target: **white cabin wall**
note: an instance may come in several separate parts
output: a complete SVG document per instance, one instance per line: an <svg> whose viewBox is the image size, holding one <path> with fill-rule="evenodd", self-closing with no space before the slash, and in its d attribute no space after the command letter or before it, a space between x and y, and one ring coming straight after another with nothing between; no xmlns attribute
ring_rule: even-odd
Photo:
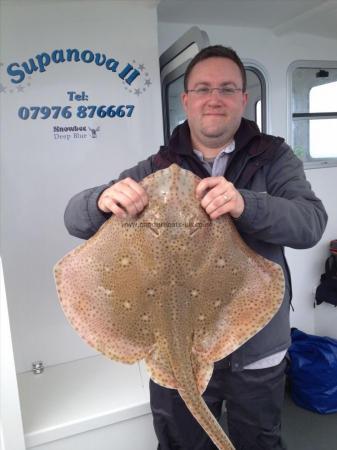
<svg viewBox="0 0 337 450"><path fill-rule="evenodd" d="M267 87L268 116L267 121L269 133L285 137L289 143L291 137L288 133L287 74L289 64L296 60L330 60L337 61L337 51L336 40L319 37L307 34L290 33L278 36L265 29L205 25L199 22L197 25L208 34L211 44L221 44L233 47L244 61L255 61L262 70L266 77ZM293 284L293 303L295 311L291 313L291 325L309 333L337 337L337 331L335 325L337 314L337 310L329 305L321 305L315 309L313 308L314 296L314 290L320 280L320 275L324 270L324 263L328 253L328 244L331 239L337 238L337 212L335 206L335 194L337 187L337 167L307 170L306 175L316 193L323 201L329 215L329 223L321 241L313 249L301 250L285 249L292 276ZM161 53L165 50L180 36L190 28L191 24L171 23L159 22L159 48Z"/></svg>
<svg viewBox="0 0 337 450"><path fill-rule="evenodd" d="M1 4L1 51L0 66L1 134L1 246L16 366L18 372L30 371L32 361L42 360L47 367L96 354L69 325L60 307L53 277L53 267L60 258L83 241L68 235L63 222L64 210L70 198L78 192L93 186L102 185L117 177L121 171L133 166L156 151L163 141L157 30L156 0L88 1L28 0L24 2L12 0ZM27 61L40 53L69 48L99 52L119 61L119 70L114 72L94 63L67 61L59 63L51 62L43 72L36 71L20 85L13 85L6 69L10 63ZM73 118L22 120L18 117L19 107L34 105L72 105ZM76 111L79 104L100 105L136 105L132 117L100 118L77 118ZM101 127L94 140L87 129L86 138L75 138L75 133L69 133L70 141L54 137L53 126ZM117 73L128 63L136 67L142 64L146 67L128 88ZM85 92L89 100L70 101L68 91ZM137 95L136 88L142 92Z"/></svg>

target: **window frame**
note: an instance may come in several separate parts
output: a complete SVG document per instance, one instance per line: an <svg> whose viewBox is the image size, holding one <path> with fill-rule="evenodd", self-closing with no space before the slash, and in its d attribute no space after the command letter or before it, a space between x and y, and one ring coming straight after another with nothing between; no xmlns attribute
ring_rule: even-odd
<svg viewBox="0 0 337 450"><path fill-rule="evenodd" d="M269 73L261 63L255 60L247 58L243 58L242 60L245 70L250 70L256 75L260 82L261 86L261 133L270 133L270 84Z"/></svg>
<svg viewBox="0 0 337 450"><path fill-rule="evenodd" d="M317 120L327 118L337 118L337 114L329 112L311 113L309 111L305 113L295 113L293 110L292 94L293 86L293 75L295 70L299 68L317 69L317 68L325 70L337 68L337 61L325 60L295 60L288 66L287 75L287 140L293 149L294 146L293 122L296 118L300 120L301 118L310 120L310 118L317 119ZM317 160L302 160L305 169L313 169L331 167L337 167L337 157L329 158L324 157L320 158L314 158Z"/></svg>

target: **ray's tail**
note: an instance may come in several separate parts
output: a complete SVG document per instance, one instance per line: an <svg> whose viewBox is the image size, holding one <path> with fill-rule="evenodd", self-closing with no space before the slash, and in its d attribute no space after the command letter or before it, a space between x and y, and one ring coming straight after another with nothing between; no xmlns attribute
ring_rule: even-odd
<svg viewBox="0 0 337 450"><path fill-rule="evenodd" d="M198 390L193 371L191 361L185 353L185 364L174 367L174 371L179 387L178 392L184 401L187 407L198 422L219 450L236 450L224 431L221 427L216 419L207 406Z"/></svg>
<svg viewBox="0 0 337 450"><path fill-rule="evenodd" d="M203 399L192 384L185 389L180 389L179 392L186 405L198 422L206 432L210 438L218 448L220 450L235 450L235 449L231 442L207 406Z"/></svg>

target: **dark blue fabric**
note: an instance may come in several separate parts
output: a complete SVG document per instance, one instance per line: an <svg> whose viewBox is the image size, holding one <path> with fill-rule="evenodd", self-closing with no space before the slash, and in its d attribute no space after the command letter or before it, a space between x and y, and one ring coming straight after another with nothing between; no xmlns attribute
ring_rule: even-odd
<svg viewBox="0 0 337 450"><path fill-rule="evenodd" d="M293 328L291 331L292 341L289 351L291 362L288 372L291 388L291 394L292 398L296 404L306 409L322 414L333 413L337 412L337 340L327 337L323 337L307 334L297 329Z"/></svg>

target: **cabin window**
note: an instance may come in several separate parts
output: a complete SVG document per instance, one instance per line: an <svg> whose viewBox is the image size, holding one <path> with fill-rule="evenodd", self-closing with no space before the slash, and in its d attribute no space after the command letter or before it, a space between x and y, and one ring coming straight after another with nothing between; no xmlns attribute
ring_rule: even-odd
<svg viewBox="0 0 337 450"><path fill-rule="evenodd" d="M290 72L291 92L291 125L292 143L295 154L304 162L307 168L331 165L337 165L337 141L336 137L337 117L337 63L325 62L307 62L292 63Z"/></svg>
<svg viewBox="0 0 337 450"><path fill-rule="evenodd" d="M247 79L248 103L245 112L244 117L257 123L261 131L266 132L266 88L264 76L261 71L254 67L248 66L246 67ZM168 82L165 87L166 88L165 97L166 101L164 118L166 118L165 129L171 134L174 128L185 120L185 114L181 104L180 96L183 91L183 73L181 70L179 75ZM166 143L168 140L168 133L166 137Z"/></svg>
<svg viewBox="0 0 337 450"><path fill-rule="evenodd" d="M174 128L185 121L185 113L182 106L181 101L181 94L184 90L184 85L183 81L184 79L183 75L178 78L170 83L167 87L167 95L168 103L167 108L168 114L167 114L169 130L170 134L172 133Z"/></svg>
<svg viewBox="0 0 337 450"><path fill-rule="evenodd" d="M251 66L245 66L247 78L247 83L248 101L245 112L244 117L255 122L258 126L261 131L266 132L266 86L265 79L261 71L255 67Z"/></svg>

